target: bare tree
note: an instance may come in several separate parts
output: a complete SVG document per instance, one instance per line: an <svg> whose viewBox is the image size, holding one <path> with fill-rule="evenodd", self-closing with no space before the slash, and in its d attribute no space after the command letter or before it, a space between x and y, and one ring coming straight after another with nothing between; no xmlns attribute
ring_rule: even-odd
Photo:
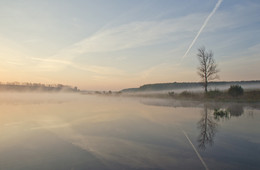
<svg viewBox="0 0 260 170"><path fill-rule="evenodd" d="M198 49L198 54L197 54L199 62L198 73L201 78L202 78L203 86L204 87L206 94L207 92L208 82L215 79L219 78L217 74L220 71L217 68L217 64L216 64L214 59L213 56L213 52L211 51L207 52L205 49L205 47L202 47Z"/></svg>

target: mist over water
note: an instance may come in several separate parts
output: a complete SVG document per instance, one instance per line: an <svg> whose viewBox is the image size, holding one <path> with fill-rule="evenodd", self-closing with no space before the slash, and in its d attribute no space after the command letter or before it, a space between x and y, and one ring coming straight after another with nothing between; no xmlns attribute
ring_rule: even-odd
<svg viewBox="0 0 260 170"><path fill-rule="evenodd" d="M227 104L219 103L206 103L158 99L116 97L106 96L84 95L68 93L0 93L0 100L0 169L130 169L205 169L205 165L209 169L256 169L260 166L259 152L260 136L258 128L260 117L260 110L258 104L251 105L232 103ZM229 111L227 116L214 115L214 109L220 109Z"/></svg>

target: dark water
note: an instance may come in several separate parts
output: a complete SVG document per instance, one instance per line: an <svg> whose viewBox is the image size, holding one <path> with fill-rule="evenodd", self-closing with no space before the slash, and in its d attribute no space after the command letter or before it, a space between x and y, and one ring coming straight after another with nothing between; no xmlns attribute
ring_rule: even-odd
<svg viewBox="0 0 260 170"><path fill-rule="evenodd" d="M0 169L8 170L49 169L57 170L98 169L212 169L260 169L260 110L258 104L214 103L185 102L169 100L155 100L136 98L102 97L82 95L60 94L0 94ZM215 110L225 111L225 115L214 114Z"/></svg>

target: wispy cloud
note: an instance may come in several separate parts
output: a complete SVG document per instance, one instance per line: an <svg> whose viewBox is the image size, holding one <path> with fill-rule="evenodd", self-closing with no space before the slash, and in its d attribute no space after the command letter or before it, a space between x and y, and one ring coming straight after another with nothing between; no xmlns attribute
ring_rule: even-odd
<svg viewBox="0 0 260 170"><path fill-rule="evenodd" d="M111 52L135 48L143 47L162 43L173 42L178 42L178 44L185 42L186 44L186 38L191 36L194 31L199 30L196 36L190 45L183 58L186 56L208 23L210 19L215 13L219 7L223 0L219 0L213 9L204 22L202 26L198 25L201 21L201 20L205 15L205 13L195 13L188 15L175 18L161 20L147 21L133 21L133 22L121 25L103 28L92 35L81 40L63 49L50 58L60 58L68 60L72 59L76 57L84 55L85 58L92 57L96 53L100 53ZM228 21L221 24L217 24L206 31L212 31L224 27L233 23L232 21ZM218 18L226 18L222 15L219 15Z"/></svg>
<svg viewBox="0 0 260 170"><path fill-rule="evenodd" d="M135 48L173 41L179 41L183 35L185 36L187 32L193 32L199 28L199 24L200 18L204 16L204 14L199 13L172 19L168 19L157 21L137 21L100 30L91 36L73 44L70 46L60 51L55 55L51 58L63 58L67 59L74 58L82 54L91 53L109 52L122 50L126 49Z"/></svg>
<svg viewBox="0 0 260 170"><path fill-rule="evenodd" d="M54 59L46 59L33 57L30 59L34 60L44 62L54 63L67 65L71 65L72 63L69 61Z"/></svg>
<svg viewBox="0 0 260 170"><path fill-rule="evenodd" d="M57 64L63 66L61 67L68 66L78 69L78 70L87 71L98 74L105 75L119 75L123 74L123 72L122 70L111 67L102 66L92 65L86 65L82 66L77 64L70 61L65 60L51 59L34 58L30 58L33 60L42 62L41 63L41 66L45 66L45 68L57 68ZM48 71L52 71L54 70L50 70Z"/></svg>
<svg viewBox="0 0 260 170"><path fill-rule="evenodd" d="M157 44L173 41L178 41L183 35L185 36L187 32L192 32L198 29L199 25L195 25L204 14L194 14L172 19L168 19L157 21L148 21L132 22L127 24L115 26L111 28L102 29L91 36L86 38L67 47L59 51L54 55L47 58L32 58L32 60L40 62L36 67L51 71L52 70L60 70L67 66L71 66L78 69L97 73L100 73L102 69L104 72L103 74L114 72L120 73L119 69L114 68L101 66L97 66L98 62L95 66L88 65L84 65L84 67L78 64L72 63L73 59L78 57L91 58L95 57L95 54L100 53L104 53L118 51L127 49L136 48ZM192 23L193 27L190 26Z"/></svg>
<svg viewBox="0 0 260 170"><path fill-rule="evenodd" d="M218 0L218 1L214 8L208 16L201 27L197 34L189 46L187 50L183 56L182 58L185 58L188 53L198 38L203 30L206 26L211 17L215 14L216 11L219 7L222 2L222 0Z"/></svg>
<svg viewBox="0 0 260 170"><path fill-rule="evenodd" d="M160 21L155 21L133 22L128 24L122 25L112 28L111 28L98 32L92 36L81 41L62 51L58 55L65 55L71 53L77 54L99 52L105 52L116 51L126 49L133 48L150 45L162 42L169 41L168 35L172 33L176 34L180 32L191 31L195 30L197 28L190 28L186 23L194 22L195 16L187 16L180 19L175 19Z"/></svg>
<svg viewBox="0 0 260 170"><path fill-rule="evenodd" d="M78 69L88 71L95 70L91 72L101 72L105 66L98 66L99 64L94 62L96 61L95 57L99 57L99 53L106 53L106 57L110 57L109 53L123 50L142 47L163 43L174 42L178 42L178 44L183 44L187 42L187 37L191 37L192 33L199 29L199 31L196 36L190 45L184 56L182 58L186 56L208 23L208 22L222 3L222 0L219 0L212 11L207 17L202 26L199 25L201 18L205 17L205 13L195 13L177 18L160 20L150 21L137 21L122 25L107 27L103 28L89 37L88 37L65 48L58 52L54 55L50 57L49 64L52 62L57 64L57 60L62 60L60 67L55 66L53 69L62 69L66 66L71 66ZM95 66L88 65L84 65L72 63L73 59L78 57L83 57L85 61L90 60L95 63ZM228 20L229 21L222 24L216 24L210 27L207 31L210 31L225 27L232 25L233 22ZM219 18L225 18L226 14L217 13L221 15L216 15L218 22L221 21ZM116 67L106 67L110 70L116 70L120 72ZM68 61L71 63L64 63L64 61ZM118 55L114 57L118 59ZM177 47L173 47L173 49ZM181 53L178 55L182 55Z"/></svg>

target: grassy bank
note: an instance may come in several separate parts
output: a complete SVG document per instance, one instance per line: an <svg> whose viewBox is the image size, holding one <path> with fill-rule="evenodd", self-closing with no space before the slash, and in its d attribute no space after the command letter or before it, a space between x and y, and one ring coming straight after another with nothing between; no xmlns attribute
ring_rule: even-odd
<svg viewBox="0 0 260 170"><path fill-rule="evenodd" d="M206 101L227 102L260 102L260 89L255 89L257 90L245 90L243 94L244 95L234 97L229 94L228 91L220 91L218 90L208 91L208 93L200 92L184 91L180 93L168 92L169 93L164 92L160 93L161 92L152 92L134 93L136 92L130 93L118 93L104 94L107 96L113 96L132 97L151 98L172 99L181 100L202 101Z"/></svg>
<svg viewBox="0 0 260 170"><path fill-rule="evenodd" d="M228 91L224 91L214 90L212 91L207 92L209 93L198 93L185 91L178 94L175 94L171 92L168 93L168 95L175 99L195 100L204 101L212 101L231 102L260 102L260 90L248 90L244 91L243 95L239 96L233 96L228 93Z"/></svg>
<svg viewBox="0 0 260 170"><path fill-rule="evenodd" d="M82 94L88 94L104 96L127 97L136 97L145 98L172 99L181 100L202 101L207 101L228 102L260 102L260 89L245 89L247 90L243 90L243 93L238 95L233 95L227 90L219 91L221 90L211 90L206 93L202 92L190 91L183 91L179 93L175 93L174 91L166 92L168 91L142 92L114 92L110 91L96 92L91 92L83 93L82 91Z"/></svg>

